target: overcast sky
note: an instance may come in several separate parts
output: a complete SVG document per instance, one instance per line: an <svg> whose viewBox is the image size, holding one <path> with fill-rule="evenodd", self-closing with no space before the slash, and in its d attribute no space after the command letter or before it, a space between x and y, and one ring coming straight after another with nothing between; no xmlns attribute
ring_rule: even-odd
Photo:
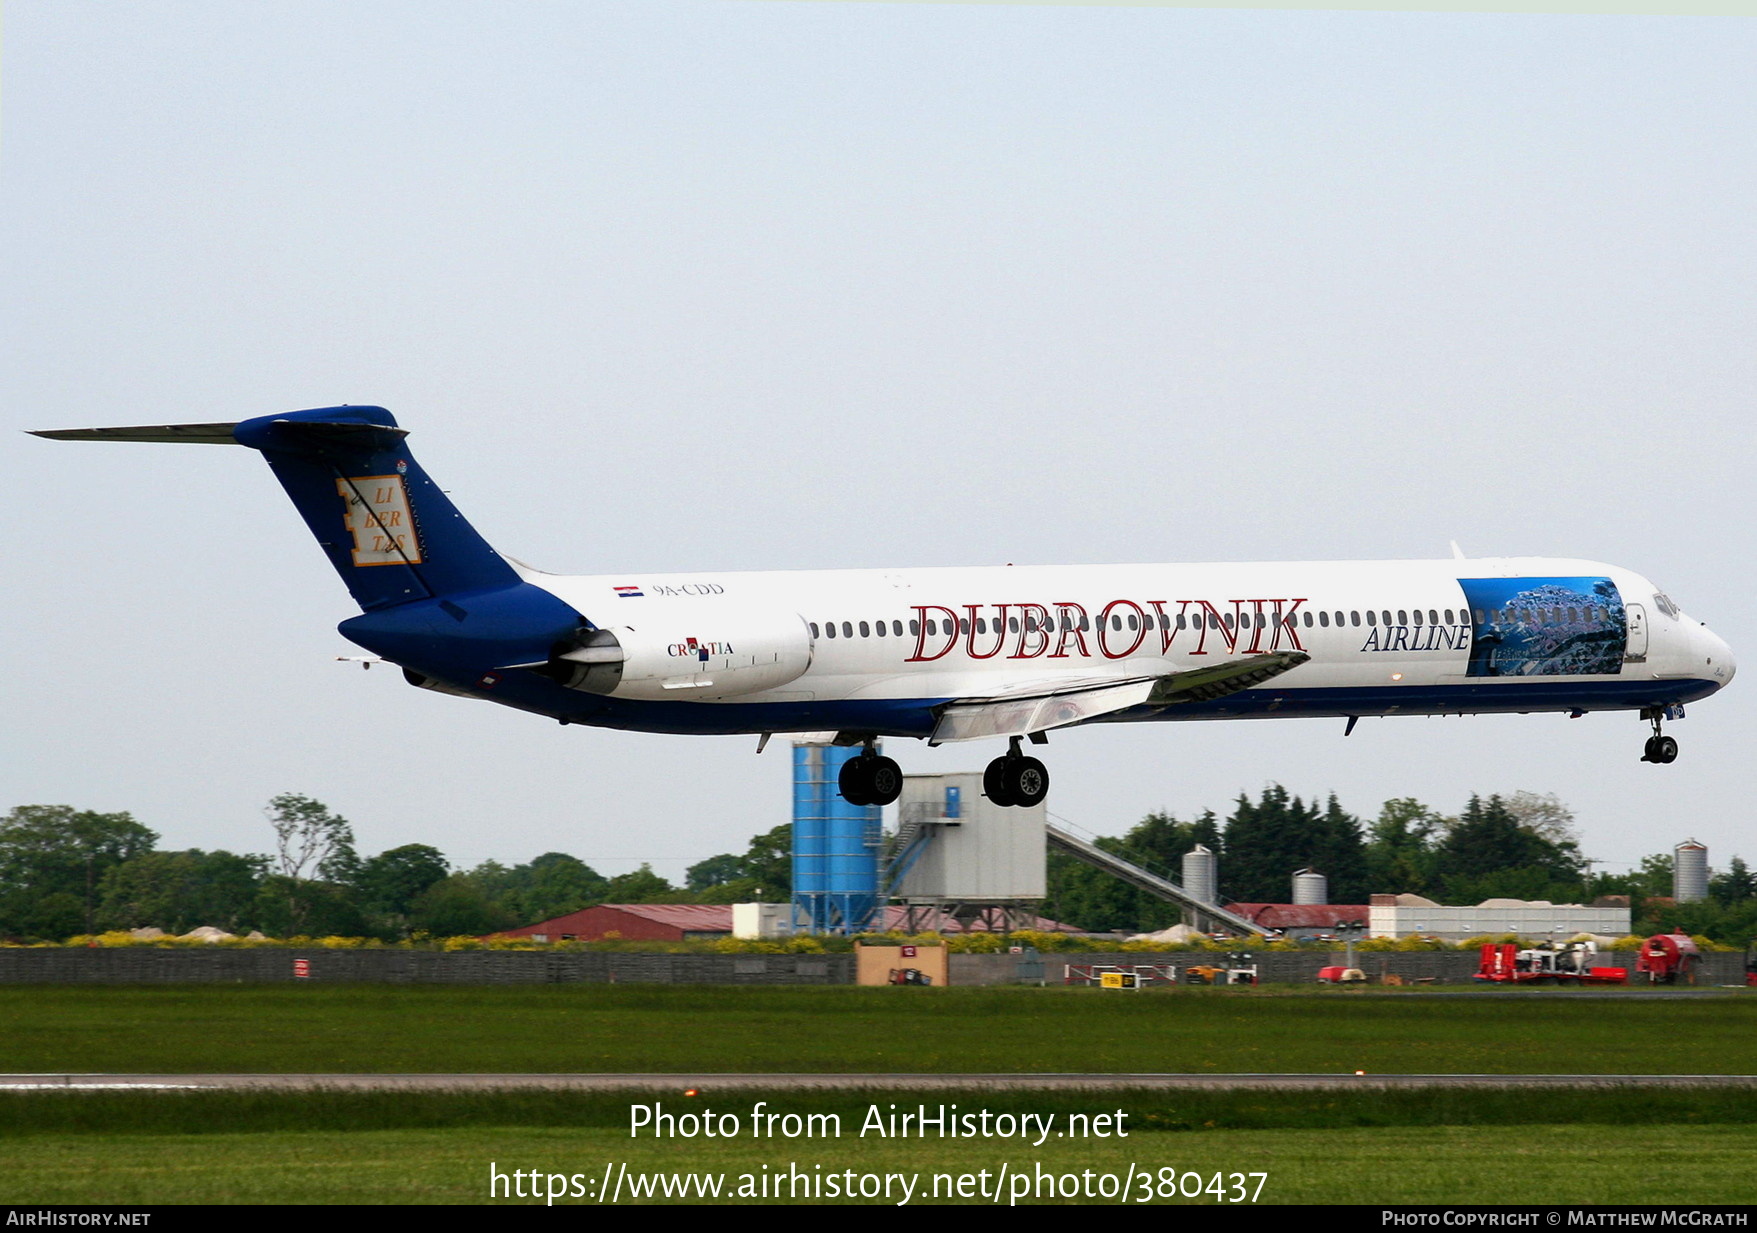
<svg viewBox="0 0 1757 1233"><path fill-rule="evenodd" d="M363 852L426 841L463 865L567 850L610 874L650 861L666 877L788 819L788 752L747 738L681 738L589 730L407 688L397 674L334 663L351 602L258 457L238 448L57 444L19 435L28 428L222 420L352 401L391 407L427 468L499 549L558 572L1424 557L1535 554L1610 561L1647 574L1755 664L1752 393L1757 369L1757 44L1751 19L803 3L13 3L5 11L0 148L0 449L10 575L1 801L131 811L169 846L266 850L265 801L289 790L321 798L353 821ZM1472 792L1555 792L1577 812L1587 852L1615 870L1688 837L1752 860L1757 679L1691 707L1674 766L1638 762L1646 729L1631 715L1367 719L1345 741L1342 720L1097 727L1053 738L1051 812L1093 833L1118 833L1153 809L1187 817L1275 781L1367 814L1400 795L1455 813ZM891 742L906 771L977 770L994 749Z"/></svg>

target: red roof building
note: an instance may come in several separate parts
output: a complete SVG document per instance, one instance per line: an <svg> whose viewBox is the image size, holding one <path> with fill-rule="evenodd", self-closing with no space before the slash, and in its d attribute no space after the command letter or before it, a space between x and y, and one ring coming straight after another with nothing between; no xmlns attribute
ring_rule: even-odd
<svg viewBox="0 0 1757 1233"><path fill-rule="evenodd" d="M501 938L528 938L536 942L601 941L613 934L622 939L672 941L727 937L733 932L731 905L603 904L491 936ZM949 913L929 908L916 908L918 930L954 933L966 931ZM876 927L885 930L905 929L907 908L899 905L888 905ZM1023 927L1047 931L1074 932L1072 927L1044 918L1031 916ZM988 923L979 919L968 926L971 932L987 932Z"/></svg>
<svg viewBox="0 0 1757 1233"><path fill-rule="evenodd" d="M1369 920L1370 911L1368 905L1306 905L1255 903L1232 903L1227 906L1229 911L1252 921L1265 929L1284 932L1288 937L1309 937L1334 934L1341 923L1353 921L1365 922Z"/></svg>
<svg viewBox="0 0 1757 1233"><path fill-rule="evenodd" d="M732 908L728 905L602 904L538 923L498 933L494 937L529 938L537 942L598 941L614 935L623 939L669 941L708 939L732 935Z"/></svg>

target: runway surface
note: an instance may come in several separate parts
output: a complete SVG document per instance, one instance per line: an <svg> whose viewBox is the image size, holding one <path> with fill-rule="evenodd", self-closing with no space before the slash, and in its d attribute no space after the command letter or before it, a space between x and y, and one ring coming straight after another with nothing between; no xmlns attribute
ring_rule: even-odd
<svg viewBox="0 0 1757 1233"><path fill-rule="evenodd" d="M194 1074L0 1074L0 1091L101 1090L264 1090L297 1091L388 1090L392 1091L459 1090L697 1091L776 1090L1153 1090L1168 1091L1262 1089L1303 1090L1465 1088L1757 1088L1757 1075L1588 1075L1126 1074L650 1074Z"/></svg>

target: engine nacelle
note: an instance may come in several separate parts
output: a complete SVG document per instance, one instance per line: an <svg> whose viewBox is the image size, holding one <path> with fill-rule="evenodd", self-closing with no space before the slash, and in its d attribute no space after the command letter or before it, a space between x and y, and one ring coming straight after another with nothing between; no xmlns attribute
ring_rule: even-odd
<svg viewBox="0 0 1757 1233"><path fill-rule="evenodd" d="M476 699L481 699L481 694L473 693L404 667L401 672L407 683L413 686L457 697Z"/></svg>
<svg viewBox="0 0 1757 1233"><path fill-rule="evenodd" d="M652 605L637 624L613 625L588 632L574 647L559 649L549 662L550 675L571 689L629 699L714 701L746 696L785 685L803 675L811 663L812 645L808 625L800 615L723 603L692 602L675 610Z"/></svg>

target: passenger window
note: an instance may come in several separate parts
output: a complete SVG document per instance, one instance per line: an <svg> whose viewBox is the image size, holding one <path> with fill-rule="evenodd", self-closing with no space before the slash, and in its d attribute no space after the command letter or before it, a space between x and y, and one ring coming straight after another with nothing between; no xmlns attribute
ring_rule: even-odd
<svg viewBox="0 0 1757 1233"><path fill-rule="evenodd" d="M1181 630L1187 628L1187 619L1183 614L1179 614L1177 618L1177 628ZM1162 621L1165 619L1162 615Z"/></svg>
<svg viewBox="0 0 1757 1233"><path fill-rule="evenodd" d="M842 624L842 632L844 637L851 638L854 636L851 622L845 621Z"/></svg>
<svg viewBox="0 0 1757 1233"><path fill-rule="evenodd" d="M893 635L899 637L903 636L903 624L901 620L892 620Z"/></svg>
<svg viewBox="0 0 1757 1233"><path fill-rule="evenodd" d="M1420 626L1423 622L1423 615L1421 610L1413 610L1413 623Z"/></svg>
<svg viewBox="0 0 1757 1233"><path fill-rule="evenodd" d="M909 623L909 632L911 636L920 637L920 623L918 619L912 619Z"/></svg>
<svg viewBox="0 0 1757 1233"><path fill-rule="evenodd" d="M870 626L868 622L863 620L859 624L859 633L862 638L866 638L871 636Z"/></svg>
<svg viewBox="0 0 1757 1233"><path fill-rule="evenodd" d="M1368 626L1376 626L1376 614L1371 610L1366 611L1366 621Z"/></svg>
<svg viewBox="0 0 1757 1233"><path fill-rule="evenodd" d="M1319 624L1323 627L1329 627L1330 623L1329 613L1326 611L1319 612ZM1308 618L1309 621L1309 613Z"/></svg>
<svg viewBox="0 0 1757 1233"><path fill-rule="evenodd" d="M1137 616L1131 612L1127 619L1127 625L1130 631L1134 631L1139 628L1139 624Z"/></svg>
<svg viewBox="0 0 1757 1233"><path fill-rule="evenodd" d="M820 627L815 621L808 624L811 635L814 640L820 637Z"/></svg>
<svg viewBox="0 0 1757 1233"><path fill-rule="evenodd" d="M1304 624L1308 629L1313 627L1314 621L1312 612L1308 611L1303 614L1304 618Z"/></svg>
<svg viewBox="0 0 1757 1233"><path fill-rule="evenodd" d="M837 635L836 627L834 622L828 622L825 626L825 636L834 639Z"/></svg>
<svg viewBox="0 0 1757 1233"><path fill-rule="evenodd" d="M1429 624L1438 624L1439 622L1438 613L1434 610L1428 610Z"/></svg>
<svg viewBox="0 0 1757 1233"><path fill-rule="evenodd" d="M969 618L960 618L958 622L958 632L964 636L968 636L970 632L970 623Z"/></svg>
<svg viewBox="0 0 1757 1233"><path fill-rule="evenodd" d="M888 635L887 623L883 620L879 620L874 623L874 631L878 637L884 637Z"/></svg>
<svg viewBox="0 0 1757 1233"><path fill-rule="evenodd" d="M1019 631L1019 621L1017 617L1010 617L1008 620L1008 629L1010 633L1017 634Z"/></svg>
<svg viewBox="0 0 1757 1233"><path fill-rule="evenodd" d="M1397 614L1398 618L1397 625L1407 625L1410 623L1408 617L1407 612L1403 610L1399 610ZM1389 619L1386 623L1389 624Z"/></svg>

